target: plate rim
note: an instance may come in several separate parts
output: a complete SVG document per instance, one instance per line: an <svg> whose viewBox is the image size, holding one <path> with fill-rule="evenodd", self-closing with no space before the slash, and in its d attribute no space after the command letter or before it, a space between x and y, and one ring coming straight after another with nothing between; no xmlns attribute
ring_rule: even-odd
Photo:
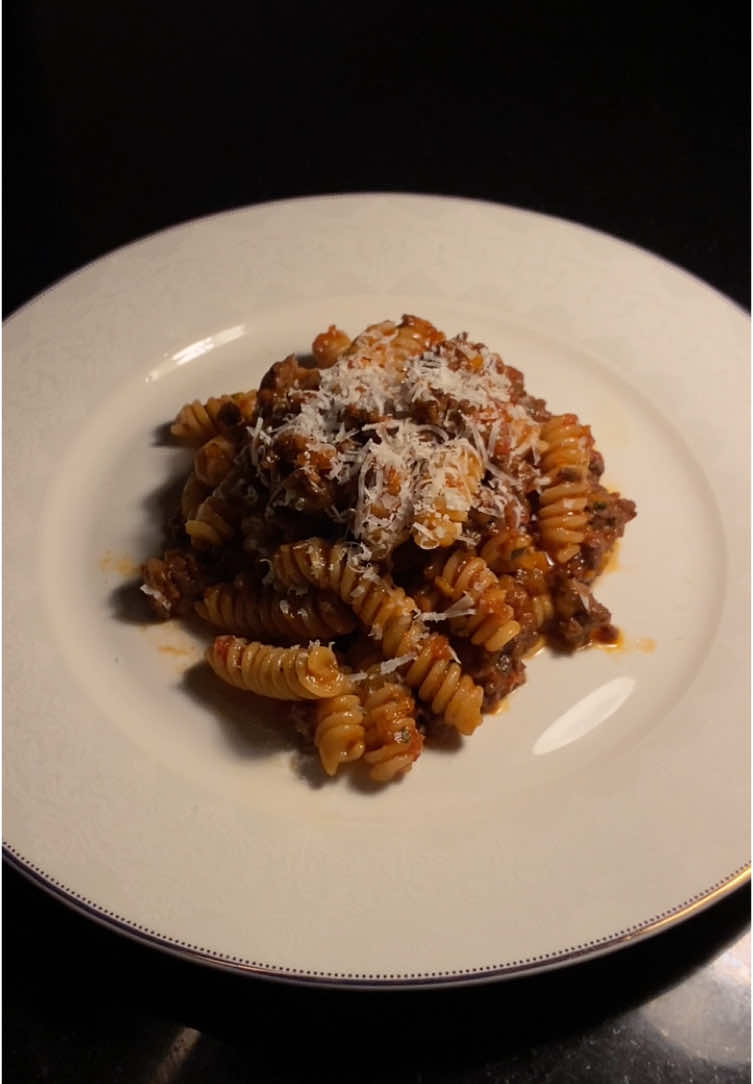
<svg viewBox="0 0 753 1084"><path fill-rule="evenodd" d="M100 905L68 887L20 853L10 841L3 840L3 858L15 869L64 903L118 933L150 946L201 964L262 978L307 985L373 988L416 986L457 985L492 981L550 969L608 953L680 923L750 881L751 869L749 861L703 890L652 917L589 941L528 958L451 971L373 974L320 971L257 962L192 945L155 930L148 929ZM744 306L697 275L652 250L587 224L521 206L467 197L405 191L356 191L344 193L321 193L243 205L193 218L151 232L108 251L58 279L10 313L3 321L3 327L25 315L49 293L111 259L147 245L150 241L200 225L211 227L212 221L298 204L320 205L331 201L377 199L385 203L408 199L483 208L526 216L542 224L553 223L580 232L586 232L650 260L716 297L749 322L749 312Z"/></svg>
<svg viewBox="0 0 753 1084"><path fill-rule="evenodd" d="M254 211L301 204L339 200L376 199L387 200L429 200L512 212L584 231L654 260L714 294L750 320L751 310L701 276L653 249L575 218L570 218L518 204L476 197L449 195L438 192L419 192L408 189L381 190L375 189L355 189L342 192L325 192L263 200L256 203L240 204L224 209L186 218L167 226L156 228L111 248L56 278L7 315L2 321L3 327L31 306L61 285L76 278L95 266L159 237L193 226Z"/></svg>
<svg viewBox="0 0 753 1084"><path fill-rule="evenodd" d="M3 860L23 876L72 910L95 921L117 935L131 939L145 946L194 963L240 975L295 985L357 989L361 990L444 987L480 984L536 974L603 956L662 933L693 917L751 881L751 865L750 861L719 881L680 904L644 921L594 940L545 954L486 967L460 970L406 973L367 974L355 972L327 972L268 964L201 948L132 922L72 890L29 861L8 842L3 840Z"/></svg>

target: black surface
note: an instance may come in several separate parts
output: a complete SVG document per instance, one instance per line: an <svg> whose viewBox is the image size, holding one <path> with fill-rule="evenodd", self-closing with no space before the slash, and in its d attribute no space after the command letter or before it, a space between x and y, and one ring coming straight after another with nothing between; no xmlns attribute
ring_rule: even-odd
<svg viewBox="0 0 753 1084"><path fill-rule="evenodd" d="M178 3L17 0L5 6L4 312L8 313L51 281L120 244L192 217L270 198L346 190L406 190L483 197L579 220L657 251L747 305L750 285L749 170L749 19L744 5L627 5L506 3L483 15L481 6L405 4L217 5L194 14Z"/></svg>
<svg viewBox="0 0 753 1084"><path fill-rule="evenodd" d="M687 268L748 309L750 296L750 27L745 5L504 4L485 15L475 5L242 5L114 4L29 0L4 6L4 315L62 276L122 243L193 217L267 199L334 191L399 190L482 197L574 219L637 243ZM345 1079L425 1081L749 1081L749 989L747 888L676 929L608 957L544 975L470 989L372 994L303 990L212 972L132 943L76 915L9 870L4 873L4 1068L7 1081L143 1082Z"/></svg>
<svg viewBox="0 0 753 1084"><path fill-rule="evenodd" d="M463 1081L597 1081L731 1084L749 1079L749 895L746 887L675 928L610 956L534 976L474 987L415 991L341 991L295 987L209 970L134 943L71 911L5 867L5 1079L78 1084L83 1081L182 1082L341 1080L428 1082Z"/></svg>

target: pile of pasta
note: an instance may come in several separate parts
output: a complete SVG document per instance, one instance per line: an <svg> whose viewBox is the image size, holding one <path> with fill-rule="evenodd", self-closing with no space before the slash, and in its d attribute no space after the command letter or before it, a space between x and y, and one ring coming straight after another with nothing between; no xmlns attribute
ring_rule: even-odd
<svg viewBox="0 0 753 1084"><path fill-rule="evenodd" d="M309 357L289 356L271 366L257 389L185 404L170 427L172 438L192 448L192 463L161 554L143 565L143 589L159 618L197 616L215 631L205 659L219 679L242 690L298 704L298 724L330 777L348 763L382 783L409 772L426 742L444 740L450 731L468 736L525 677L525 660L543 643L563 652L617 638L609 611L593 597L592 587L636 506L599 483L605 465L591 434L574 413L554 414L526 391L522 374L465 332L449 338L425 319L409 315L369 326L353 339L334 325L315 337Z"/></svg>

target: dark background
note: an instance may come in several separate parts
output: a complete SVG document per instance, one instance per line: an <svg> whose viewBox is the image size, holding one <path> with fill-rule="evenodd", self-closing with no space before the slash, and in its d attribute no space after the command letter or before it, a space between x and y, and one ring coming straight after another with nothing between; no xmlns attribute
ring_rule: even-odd
<svg viewBox="0 0 753 1084"><path fill-rule="evenodd" d="M7 315L55 280L112 248L187 219L263 200L321 192L399 190L480 197L574 219L646 247L693 272L748 309L750 300L750 26L747 5L497 3L489 15L470 4L216 4L10 0L4 6L3 313ZM4 1063L8 1081L138 1082L342 1079L434 1081L722 1081L749 1081L749 1065L714 1061L714 1043L740 987L724 987L712 965L725 947L742 945L751 915L747 888L677 929L610 957L545 975L468 990L415 994L344 994L293 989L216 973L136 945L81 918L9 870L4 873ZM697 1046L689 1054L642 1027L642 1008L656 993L677 994L698 1013Z"/></svg>
<svg viewBox="0 0 753 1084"><path fill-rule="evenodd" d="M338 191L403 190L472 196L518 205L587 223L658 252L702 277L747 307L750 287L750 29L746 4L495 3L487 14L480 5L411 3L209 3L10 0L4 5L4 311L6 315L50 282L118 245L192 217L279 197Z"/></svg>

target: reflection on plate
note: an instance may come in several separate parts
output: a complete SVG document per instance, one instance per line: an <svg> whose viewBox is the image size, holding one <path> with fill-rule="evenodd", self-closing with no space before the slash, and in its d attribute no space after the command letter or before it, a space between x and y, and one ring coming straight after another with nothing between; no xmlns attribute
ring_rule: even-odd
<svg viewBox="0 0 753 1084"><path fill-rule="evenodd" d="M556 965L657 930L730 890L748 876L746 667L747 661L747 398L748 319L737 307L692 277L635 248L572 224L500 206L428 197L351 195L265 205L188 224L116 252L65 280L6 323L6 586L5 853L59 894L132 935L220 965L299 980L375 984L471 981ZM312 335L332 321L348 329L417 311L451 334L467 328L523 371L530 391L588 421L609 468L606 482L635 498L640 510L598 592L625 633L621 650L592 650L564 660L542 653L529 663L529 681L474 736L451 751L428 751L404 783L374 791L309 775L292 737L261 709L204 680L201 634L176 624L152 625L134 592L139 562L159 545L160 511L187 458L159 437L182 402L254 384L272 360L309 348Z"/></svg>

